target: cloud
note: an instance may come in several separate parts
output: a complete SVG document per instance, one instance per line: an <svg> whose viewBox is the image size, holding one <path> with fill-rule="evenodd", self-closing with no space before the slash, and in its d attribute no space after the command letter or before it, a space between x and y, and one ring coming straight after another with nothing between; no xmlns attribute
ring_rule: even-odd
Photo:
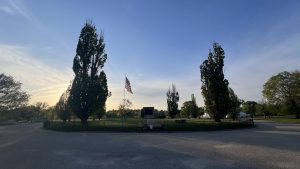
<svg viewBox="0 0 300 169"><path fill-rule="evenodd" d="M277 37L278 32L274 31L267 38L263 37L260 39L245 41L240 42L244 45L239 45L241 51L233 50L227 53L225 60L225 76L229 81L229 85L241 99L248 100L259 101L263 98L261 92L263 88L263 84L272 76L282 71L293 71L300 68L300 50L299 46L300 42L300 33L294 33L289 36ZM203 98L201 94L201 86L199 68L198 65L193 68L193 71L183 69L183 75L174 74L172 77L159 74L155 74L147 75L142 73L135 75L128 75L134 94L132 95L126 92L126 98L129 98L133 103L133 108L140 108L144 106L153 106L159 109L166 109L166 92L173 82L176 86L180 96L179 106L181 106L183 102L189 100L192 93L196 96L198 105L203 106ZM112 75L108 69L108 78L113 77L115 78L113 82L110 78L108 82L109 87L112 92L112 97L108 99L108 103L113 103L111 107L116 108L123 98L124 78L122 75ZM236 46L231 46L232 50L236 48ZM121 80L115 80L117 77ZM225 47L225 52L227 51Z"/></svg>
<svg viewBox="0 0 300 169"><path fill-rule="evenodd" d="M23 84L23 90L27 91L31 96L30 102L33 103L41 101L53 105L57 102L60 96L67 88L73 78L73 74L71 68L57 69L50 66L31 55L25 47L10 45L0 45L0 72L12 76ZM134 93L133 95L126 93L126 98L130 99L134 104L133 108L140 108L143 106L154 106L159 109L166 109L166 104L165 102L166 98L165 93L172 83L179 84L177 88L182 88L184 85L186 89L189 85L179 83L178 80L159 77L152 77L143 75L145 76L129 76ZM108 73L108 86L110 91L112 91L112 96L107 101L107 109L117 109L123 98L124 90L124 78L115 76ZM115 77L112 82L110 77Z"/></svg>
<svg viewBox="0 0 300 169"><path fill-rule="evenodd" d="M226 67L226 76L230 83L230 85L238 95L241 99L257 101L262 100L262 96L261 92L263 88L263 84L272 76L282 71L293 71L300 68L300 55L299 57L300 50L299 46L300 42L300 33L292 35L294 36L289 36L284 39L274 39L268 43L261 42L248 49L245 46L245 52L241 53L242 57L240 59L232 60L230 62Z"/></svg>
<svg viewBox="0 0 300 169"><path fill-rule="evenodd" d="M153 106L157 109L167 109L166 96L167 90L171 87L172 83L176 85L180 97L179 106L185 101L190 100L192 92L196 95L198 105L203 106L203 100L201 95L200 86L200 75L198 74L189 76L179 77L175 75L174 77L167 77L159 75L155 76L155 75L138 74L140 75L129 75L127 76L130 81L133 92L133 95L125 91L126 99L131 100L133 104L133 108L139 109L145 106ZM119 105L124 97L124 88L125 82L124 77L110 74L108 70L108 86L112 93L112 95L107 101L107 103L110 107L110 109L117 109ZM109 77L116 77L113 82ZM116 78L120 78L117 82Z"/></svg>
<svg viewBox="0 0 300 169"><path fill-rule="evenodd" d="M39 20L34 13L27 8L26 4L23 3L26 1L10 0L6 0L6 5L1 8L0 9L1 10L6 13L12 15L16 15L20 16L25 19L28 23L32 25L34 29L36 29L44 33L47 37L50 33L51 36L50 37L54 39L57 43L61 45L64 50L68 52L71 52L71 48L61 35L53 29L52 30L51 25L46 25L44 21Z"/></svg>
<svg viewBox="0 0 300 169"><path fill-rule="evenodd" d="M0 7L0 11L1 11L7 14L12 15L16 14L16 12L9 6L2 6Z"/></svg>
<svg viewBox="0 0 300 169"><path fill-rule="evenodd" d="M0 72L13 76L17 80L23 83L23 89L31 94L31 98L30 102L33 103L39 101L47 102L51 105L55 104L62 93L66 89L73 77L72 69L63 69L59 70L49 66L47 64L40 61L30 54L24 47L9 45L0 45Z"/></svg>
<svg viewBox="0 0 300 169"><path fill-rule="evenodd" d="M33 22L33 18L23 5L18 1L12 0L7 0L3 2L6 4L0 7L0 11L1 11L9 15L19 15L26 19L27 20L31 22Z"/></svg>
<svg viewBox="0 0 300 169"><path fill-rule="evenodd" d="M39 60L39 59L28 52L26 47L11 45L0 45L0 72L12 76L23 84L23 90L27 91L31 96L30 103L40 102L38 101L46 102L50 105L54 105L58 100L60 96L67 88L73 78L73 74L71 68L56 69ZM126 92L126 98L130 99L134 104L133 108L140 108L143 106L153 106L159 109L166 109L166 98L165 93L172 83L178 84L178 89L187 88L193 88L185 83L179 83L180 79L173 79L161 77L155 77L144 75L142 76L129 76L134 94L132 95ZM108 70L108 86L110 91L112 91L112 96L107 101L107 109L117 109L123 98L124 90L124 78L110 74ZM190 92L183 90L189 94L188 99L190 96ZM113 81L110 77L114 77ZM180 96L184 96L183 92Z"/></svg>
<svg viewBox="0 0 300 169"><path fill-rule="evenodd" d="M31 22L33 22L33 19L27 10L22 6L20 2L13 0L7 0L7 2L9 6L6 6L5 10L6 10L5 12L9 14L18 14L23 17L27 20Z"/></svg>

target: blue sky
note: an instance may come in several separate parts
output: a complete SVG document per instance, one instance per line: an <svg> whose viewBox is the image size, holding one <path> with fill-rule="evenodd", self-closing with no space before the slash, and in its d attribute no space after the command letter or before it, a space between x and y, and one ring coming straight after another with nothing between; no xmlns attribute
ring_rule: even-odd
<svg viewBox="0 0 300 169"><path fill-rule="evenodd" d="M125 73L132 84L133 95L127 93L126 97L133 101L133 108L140 108L144 106L153 106L159 109L166 109L166 92L173 82L176 85L180 96L180 106L185 101L189 100L192 93L196 96L198 104L202 106L203 102L200 87L201 86L199 65L204 61L213 42L220 42L226 54L224 71L230 85L241 99L258 101L262 99L261 91L264 83L271 76L285 70L292 71L300 68L300 1L294 0L217 0L213 1L189 0L153 0L149 1L125 0L71 0L51 0L46 1L30 0L1 0L0 5L0 19L1 23L0 32L0 71L13 76L23 83L24 90L28 91L31 95L31 104L40 101L47 102L51 105L55 104L62 93L73 78L72 64L80 31L86 20L92 20L99 32L103 30L105 39L108 58L104 68L108 78L108 86L112 94L107 103L107 109L117 108L123 98L124 78Z"/></svg>

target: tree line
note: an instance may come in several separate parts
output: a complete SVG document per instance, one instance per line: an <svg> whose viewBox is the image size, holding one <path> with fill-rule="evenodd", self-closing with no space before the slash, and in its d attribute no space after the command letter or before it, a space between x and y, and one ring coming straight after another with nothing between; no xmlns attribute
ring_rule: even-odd
<svg viewBox="0 0 300 169"><path fill-rule="evenodd" d="M223 72L225 52L219 43L213 43L212 48L209 52L206 60L204 60L200 66L200 78L202 83L201 92L204 99L204 107L199 109L196 104L194 96L192 95L191 101L184 102L181 111L186 117L197 117L205 112L209 114L216 122L219 122L227 116L235 120L239 112L243 111L254 116L255 114L260 115L264 115L265 117L272 115L279 115L294 114L296 118L300 118L300 72L298 71L289 72L285 71L273 76L264 84L262 93L264 99L258 103L254 101L245 101L239 98L235 93L233 89L229 87L229 82L225 77ZM172 89L167 91L167 105L170 118L174 118L179 112L178 107L179 95L174 84L172 85Z"/></svg>
<svg viewBox="0 0 300 169"><path fill-rule="evenodd" d="M86 22L80 33L72 68L75 75L70 85L62 95L56 105L51 107L44 103L38 103L34 105L28 105L29 95L25 92L21 90L21 83L16 81L10 76L0 74L0 111L2 119L18 118L28 119L48 117L49 119L60 118L65 122L75 116L79 118L82 124L86 125L89 117L100 119L106 114L107 117L119 117L122 111L128 116L137 117L138 110L133 110L129 108L133 105L129 100L125 100L124 104L120 104L119 109L106 112L106 108L105 104L107 99L111 94L108 89L106 75L103 69L105 63L107 59L107 55L105 51L105 46L103 33L97 33L96 27L90 22ZM218 123L227 116L235 120L238 114L241 110L253 115L260 114L267 116L271 114L295 114L296 118L300 118L300 75L299 71L289 72L285 71L273 76L264 84L262 93L264 98L261 102L249 101L245 101L239 98L231 87L229 87L229 82L225 77L223 70L224 64L225 52L219 43L213 43L212 48L209 52L207 57L200 66L201 92L204 99L204 108L197 105L195 96L191 93L191 100L184 102L180 110L178 104L179 98L179 94L174 83L166 93L167 99L167 111L160 111L156 110L157 117L165 118L167 115L171 118L179 117L192 118L198 118L206 112Z"/></svg>
<svg viewBox="0 0 300 169"><path fill-rule="evenodd" d="M32 105L29 105L28 103L30 96L28 93L22 90L22 83L18 81L15 80L12 76L6 75L2 72L0 75L0 121L7 121L11 120L16 121L39 121L45 118L48 113L50 113L46 111L46 109L48 107L47 103L38 102Z"/></svg>
<svg viewBox="0 0 300 169"><path fill-rule="evenodd" d="M200 66L200 78L202 83L201 90L202 95L204 98L204 102L205 106L203 108L199 108L196 103L196 99L192 93L191 101L183 102L182 113L188 117L192 117L196 118L204 114L204 112L208 113L216 122L220 122L228 114L234 119L239 111L240 106L242 102L228 85L229 83L227 79L225 79L223 71L224 63L225 53L221 46L217 43L213 43L213 49L209 51L208 57ZM169 89L167 93L167 102L169 114L171 118L175 117L178 107L177 103L179 100L179 95L174 85L172 85L172 90Z"/></svg>

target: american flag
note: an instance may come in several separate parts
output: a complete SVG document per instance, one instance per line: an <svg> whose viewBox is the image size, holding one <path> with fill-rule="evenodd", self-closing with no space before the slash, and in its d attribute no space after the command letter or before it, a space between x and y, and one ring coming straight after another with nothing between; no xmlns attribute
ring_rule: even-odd
<svg viewBox="0 0 300 169"><path fill-rule="evenodd" d="M131 91L131 86L129 80L128 81L127 77L125 77L125 88L129 93L133 94L132 89Z"/></svg>

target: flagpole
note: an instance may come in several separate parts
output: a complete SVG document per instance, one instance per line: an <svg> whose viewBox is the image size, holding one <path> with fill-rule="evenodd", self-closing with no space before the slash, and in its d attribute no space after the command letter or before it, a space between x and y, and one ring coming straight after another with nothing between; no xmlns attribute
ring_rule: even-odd
<svg viewBox="0 0 300 169"><path fill-rule="evenodd" d="M125 86L124 87L124 96L123 103L124 105L122 115L122 128L124 128L124 121L125 107ZM125 84L126 86L126 73L125 75Z"/></svg>

